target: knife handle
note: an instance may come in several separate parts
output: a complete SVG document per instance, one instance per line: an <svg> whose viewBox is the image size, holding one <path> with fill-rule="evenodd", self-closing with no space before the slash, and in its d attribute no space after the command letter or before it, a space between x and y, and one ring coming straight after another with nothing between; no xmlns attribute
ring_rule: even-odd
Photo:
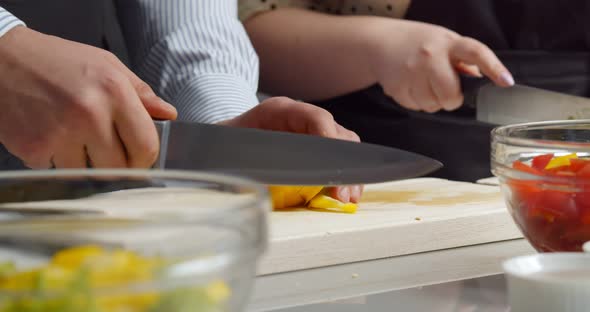
<svg viewBox="0 0 590 312"><path fill-rule="evenodd" d="M160 144L159 152L158 157L155 163L152 168L157 169L164 169L167 156L168 144L169 135L170 129L170 120L154 120L154 124L158 133Z"/></svg>
<svg viewBox="0 0 590 312"><path fill-rule="evenodd" d="M462 92L464 96L464 104L470 108L475 109L477 108L477 99L480 89L484 86L492 82L487 78L482 78L463 75L460 75L460 80Z"/></svg>

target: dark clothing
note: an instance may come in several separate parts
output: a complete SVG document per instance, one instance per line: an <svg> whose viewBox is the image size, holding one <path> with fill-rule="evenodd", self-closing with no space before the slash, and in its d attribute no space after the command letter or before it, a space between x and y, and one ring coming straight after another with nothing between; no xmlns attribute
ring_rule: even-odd
<svg viewBox="0 0 590 312"><path fill-rule="evenodd" d="M26 23L29 28L51 35L109 50L115 54L126 63L128 59L122 32L119 25L113 0L0 0L0 6L4 8Z"/></svg>

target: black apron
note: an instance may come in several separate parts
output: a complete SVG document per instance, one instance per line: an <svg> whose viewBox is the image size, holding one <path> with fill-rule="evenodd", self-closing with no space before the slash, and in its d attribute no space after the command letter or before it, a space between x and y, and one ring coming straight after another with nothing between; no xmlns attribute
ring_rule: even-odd
<svg viewBox="0 0 590 312"><path fill-rule="evenodd" d="M114 0L0 0L0 6L25 22L29 28L47 34L109 50L119 57L125 64L129 64L125 41L117 17ZM13 170L26 168L19 159L8 153L0 143L0 170Z"/></svg>
<svg viewBox="0 0 590 312"><path fill-rule="evenodd" d="M0 0L0 6L4 8L25 22L29 28L51 35L109 50L119 57L124 63L128 64L128 57L122 32L118 20L114 0Z"/></svg>
<svg viewBox="0 0 590 312"><path fill-rule="evenodd" d="M581 96L590 96L590 0L450 0L446 1L414 0L407 13L407 19L441 25L464 35L478 39L492 48L512 72L518 83ZM495 125L475 121L475 111L469 108L471 103L467 103L458 111L433 114L417 113L406 110L384 95L380 87L375 86L368 89L321 103L322 107L328 109L342 125L356 131L365 142L387 145L423 154L441 160L446 166L431 176L464 181L471 181L490 176L490 132Z"/></svg>

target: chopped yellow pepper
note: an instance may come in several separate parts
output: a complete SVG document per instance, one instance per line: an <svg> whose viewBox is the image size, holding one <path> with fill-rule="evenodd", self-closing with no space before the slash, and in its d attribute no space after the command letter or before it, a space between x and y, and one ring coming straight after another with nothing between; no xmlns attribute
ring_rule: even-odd
<svg viewBox="0 0 590 312"><path fill-rule="evenodd" d="M322 191L323 187L321 186L270 186L269 189L273 203L273 208L277 209L304 207L311 199Z"/></svg>
<svg viewBox="0 0 590 312"><path fill-rule="evenodd" d="M562 156L552 158L548 164L546 165L545 170L547 170L564 166L569 166L570 164L570 159L574 159L578 158L576 153L572 153L574 154L570 154Z"/></svg>
<svg viewBox="0 0 590 312"><path fill-rule="evenodd" d="M309 208L322 209L332 211L348 213L356 213L357 209L357 205L353 203L344 203L326 195L320 194L311 200L308 205Z"/></svg>
<svg viewBox="0 0 590 312"><path fill-rule="evenodd" d="M329 196L322 192L324 188L320 186L270 186L269 189L273 203L273 209L295 208L299 208L303 207L341 212L350 213L355 213L357 209L357 205L352 203L343 203Z"/></svg>
<svg viewBox="0 0 590 312"><path fill-rule="evenodd" d="M209 298L214 301L214 302L219 303L223 302L229 298L231 292L226 283L219 281L218 281L210 283L206 288L205 291Z"/></svg>
<svg viewBox="0 0 590 312"><path fill-rule="evenodd" d="M214 281L207 285L196 287L160 290L151 288L140 291L131 288L127 291L116 291L105 293L96 290L124 289L130 285L157 282L158 274L165 264L162 258L145 258L132 252L123 250L108 251L96 246L81 246L57 252L47 265L33 270L20 272L13 269L13 265L3 264L4 269L0 277L0 291L22 291L24 296L6 296L0 299L0 312L163 312L172 312L193 310L221 311L221 305L232 295L229 287L221 281Z"/></svg>

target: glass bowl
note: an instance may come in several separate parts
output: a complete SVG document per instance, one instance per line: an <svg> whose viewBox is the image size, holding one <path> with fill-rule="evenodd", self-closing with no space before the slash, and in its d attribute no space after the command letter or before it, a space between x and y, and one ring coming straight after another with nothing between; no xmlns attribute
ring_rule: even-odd
<svg viewBox="0 0 590 312"><path fill-rule="evenodd" d="M582 245L590 239L590 167L586 167L590 158L590 120L578 120L574 121L555 121L530 123L506 126L494 129L492 133L492 147L491 164L494 175L498 177L507 205L514 220L528 241L540 252L573 251L582 251Z"/></svg>
<svg viewBox="0 0 590 312"><path fill-rule="evenodd" d="M257 184L237 178L207 174L168 171L126 170L58 170L50 171L0 172L0 312L33 311L119 312L242 311L249 297L255 274L257 261L267 244L267 213L270 209L270 201L266 189Z"/></svg>

